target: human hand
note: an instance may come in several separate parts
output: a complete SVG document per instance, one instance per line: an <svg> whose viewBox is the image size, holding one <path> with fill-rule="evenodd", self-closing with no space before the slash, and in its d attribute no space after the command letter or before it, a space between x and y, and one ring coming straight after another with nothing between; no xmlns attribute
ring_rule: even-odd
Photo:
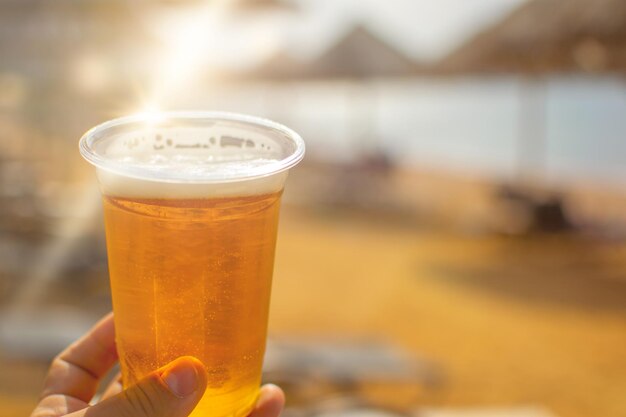
<svg viewBox="0 0 626 417"><path fill-rule="evenodd" d="M46 379L40 401L30 417L185 417L189 415L200 400L207 384L207 371L197 359L190 357L181 357L149 375L130 388L123 390L118 378L105 391L100 402L90 407L89 403L95 394L101 379L118 360L114 337L113 315L109 314L98 323L86 334L67 348L53 360ZM272 385L263 386L256 406L248 417L278 417L284 405L284 395L281 389Z"/></svg>

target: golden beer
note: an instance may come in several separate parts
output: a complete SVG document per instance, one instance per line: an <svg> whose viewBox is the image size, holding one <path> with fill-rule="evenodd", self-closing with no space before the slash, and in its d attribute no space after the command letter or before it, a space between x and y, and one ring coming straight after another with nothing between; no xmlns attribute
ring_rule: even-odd
<svg viewBox="0 0 626 417"><path fill-rule="evenodd" d="M171 113L162 125L134 118L118 119L95 128L81 139L81 154L95 165L102 190L109 266L118 350L124 386L128 386L180 356L195 356L206 366L209 376L207 391L191 416L245 416L253 407L258 394L264 353L280 199L287 171L303 157L304 145L295 132L269 121L242 116L210 113L189 114Z"/></svg>
<svg viewBox="0 0 626 417"><path fill-rule="evenodd" d="M247 411L255 400L260 380L266 335L266 329L279 207L280 193L256 196L206 199L129 199L104 196L104 210L111 285L116 322L117 343L125 386L130 385L152 371L183 355L190 355L202 360L209 372L208 391L192 415L225 415L230 410Z"/></svg>

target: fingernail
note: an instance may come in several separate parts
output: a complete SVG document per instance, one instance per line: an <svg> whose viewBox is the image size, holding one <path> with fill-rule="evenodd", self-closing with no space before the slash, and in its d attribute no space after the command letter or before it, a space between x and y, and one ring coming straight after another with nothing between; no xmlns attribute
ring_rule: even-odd
<svg viewBox="0 0 626 417"><path fill-rule="evenodd" d="M195 367L191 362L184 359L179 359L171 363L162 375L162 378L172 393L179 398L187 397L196 391L198 387L198 376Z"/></svg>

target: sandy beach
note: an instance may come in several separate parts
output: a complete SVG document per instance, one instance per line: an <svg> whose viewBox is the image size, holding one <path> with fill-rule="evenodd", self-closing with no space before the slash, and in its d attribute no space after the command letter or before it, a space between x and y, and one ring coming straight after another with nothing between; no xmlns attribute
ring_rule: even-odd
<svg viewBox="0 0 626 417"><path fill-rule="evenodd" d="M586 238L549 236L526 238L463 237L373 226L345 218L309 223L287 215L281 233L271 325L274 333L319 334L331 332L343 336L387 339L439 364L443 373L442 385L423 390L414 401L418 405L483 405L542 404L560 416L619 415L626 407L622 393L626 387L626 361L622 352L626 341L626 285L623 262L626 245L619 243L603 243ZM314 268L301 269L297 266L315 259Z"/></svg>

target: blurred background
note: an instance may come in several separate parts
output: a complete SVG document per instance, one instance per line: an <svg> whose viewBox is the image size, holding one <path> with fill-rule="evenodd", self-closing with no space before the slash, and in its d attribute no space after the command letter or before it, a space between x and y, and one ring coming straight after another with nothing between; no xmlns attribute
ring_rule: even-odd
<svg viewBox="0 0 626 417"><path fill-rule="evenodd" d="M278 243L265 379L283 385L289 400L284 416L475 416L559 417L626 416L626 0L299 0L177 0L0 0L0 365L0 402L3 416L28 415L35 405L49 359L111 308L100 202L93 170L78 154L77 140L87 129L110 118L141 111L196 109L232 111L268 117L296 129L307 141L307 158L291 174L286 188Z"/></svg>

